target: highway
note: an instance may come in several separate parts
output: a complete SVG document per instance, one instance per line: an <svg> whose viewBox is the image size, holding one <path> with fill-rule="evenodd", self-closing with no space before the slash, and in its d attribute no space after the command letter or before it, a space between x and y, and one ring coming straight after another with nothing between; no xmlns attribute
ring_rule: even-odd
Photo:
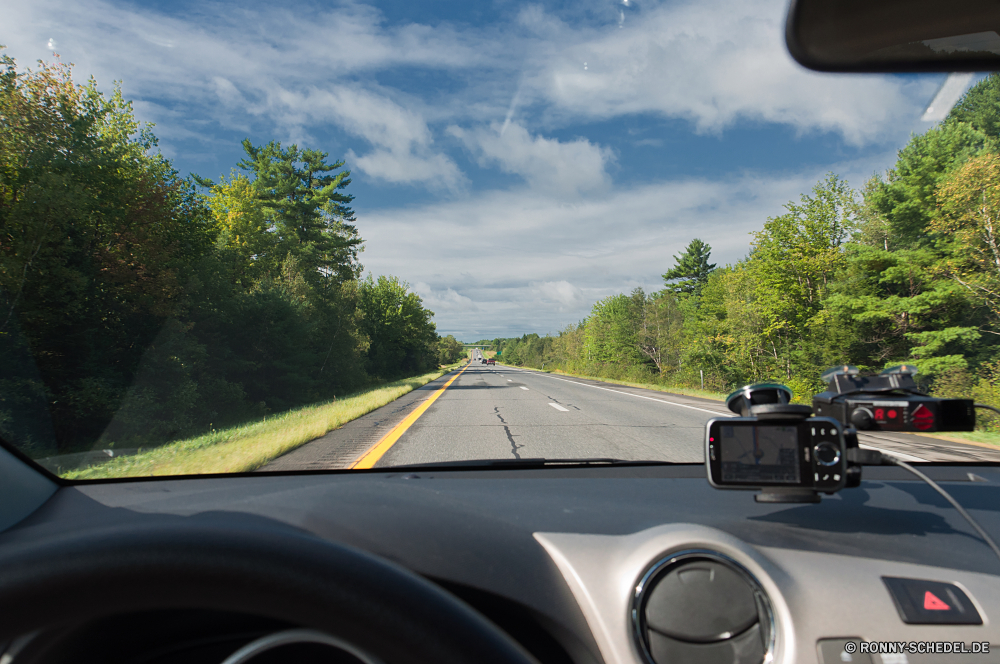
<svg viewBox="0 0 1000 664"><path fill-rule="evenodd" d="M264 471L307 470L346 468L383 468L398 465L481 459L556 459L605 458L693 463L703 463L704 425L710 418L732 416L722 402L500 365L486 366L475 361L375 411L290 452L263 467ZM861 434L860 445L893 452L910 461L1000 461L1000 450L915 434Z"/></svg>

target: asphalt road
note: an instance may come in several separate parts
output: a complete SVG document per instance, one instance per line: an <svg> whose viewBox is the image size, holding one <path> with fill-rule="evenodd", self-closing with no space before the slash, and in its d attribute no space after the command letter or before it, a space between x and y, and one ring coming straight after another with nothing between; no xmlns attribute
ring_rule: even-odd
<svg viewBox="0 0 1000 664"><path fill-rule="evenodd" d="M721 402L498 365L487 366L476 363L468 366L378 459L374 467L476 459L546 458L550 459L607 458L695 463L703 462L704 426L710 418L732 415ZM297 470L350 467L398 424L441 389L456 371L269 463L262 470ZM910 461L1000 461L1000 450L908 434L861 434L861 445L891 451Z"/></svg>

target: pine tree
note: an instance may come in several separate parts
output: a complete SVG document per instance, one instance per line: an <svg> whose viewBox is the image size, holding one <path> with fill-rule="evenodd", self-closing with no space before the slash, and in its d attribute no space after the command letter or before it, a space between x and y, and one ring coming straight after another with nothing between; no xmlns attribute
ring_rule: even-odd
<svg viewBox="0 0 1000 664"><path fill-rule="evenodd" d="M354 196L340 192L350 184L350 170L335 171L345 165L343 160L330 164L326 163L327 153L318 150L300 149L294 144L287 148L273 141L263 146L255 146L247 139L242 142L247 158L238 163L239 167L252 174L255 199L263 209L277 240L274 258L280 264L290 253L304 269L307 280L314 284L322 277L337 277L340 281L360 277L357 255L362 241L354 224L355 216L350 204ZM215 191L222 185L192 174L198 183Z"/></svg>
<svg viewBox="0 0 1000 664"><path fill-rule="evenodd" d="M674 256L677 265L661 276L666 283L666 289L674 293L681 293L698 295L708 280L709 274L717 265L709 263L711 248L708 244L697 238L692 240L684 252Z"/></svg>

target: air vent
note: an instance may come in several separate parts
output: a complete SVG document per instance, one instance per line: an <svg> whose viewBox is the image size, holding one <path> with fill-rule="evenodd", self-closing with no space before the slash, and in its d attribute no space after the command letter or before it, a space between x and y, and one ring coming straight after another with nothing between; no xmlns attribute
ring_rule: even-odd
<svg viewBox="0 0 1000 664"><path fill-rule="evenodd" d="M760 585L747 570L726 556L711 551L686 551L665 558L651 567L636 587L632 610L632 618L639 647L650 664L675 664L681 662L697 662L701 664L761 664L773 647L773 619L769 603Z"/></svg>

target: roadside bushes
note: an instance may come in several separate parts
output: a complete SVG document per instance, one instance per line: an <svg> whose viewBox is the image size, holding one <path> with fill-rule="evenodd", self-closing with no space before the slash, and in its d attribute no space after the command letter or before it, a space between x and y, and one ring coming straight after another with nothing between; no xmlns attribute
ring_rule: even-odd
<svg viewBox="0 0 1000 664"><path fill-rule="evenodd" d="M328 162L326 153L273 142L258 147L244 140L246 157L228 179L182 178L158 151L150 127L141 125L118 89L106 97L91 83L75 85L68 65L40 63L38 70L19 71L11 58L0 55L0 436L38 456L102 447L143 447L258 418L400 376L418 374L437 364L439 348L432 312L396 277L361 278L360 237L347 188L352 180L342 161Z"/></svg>

